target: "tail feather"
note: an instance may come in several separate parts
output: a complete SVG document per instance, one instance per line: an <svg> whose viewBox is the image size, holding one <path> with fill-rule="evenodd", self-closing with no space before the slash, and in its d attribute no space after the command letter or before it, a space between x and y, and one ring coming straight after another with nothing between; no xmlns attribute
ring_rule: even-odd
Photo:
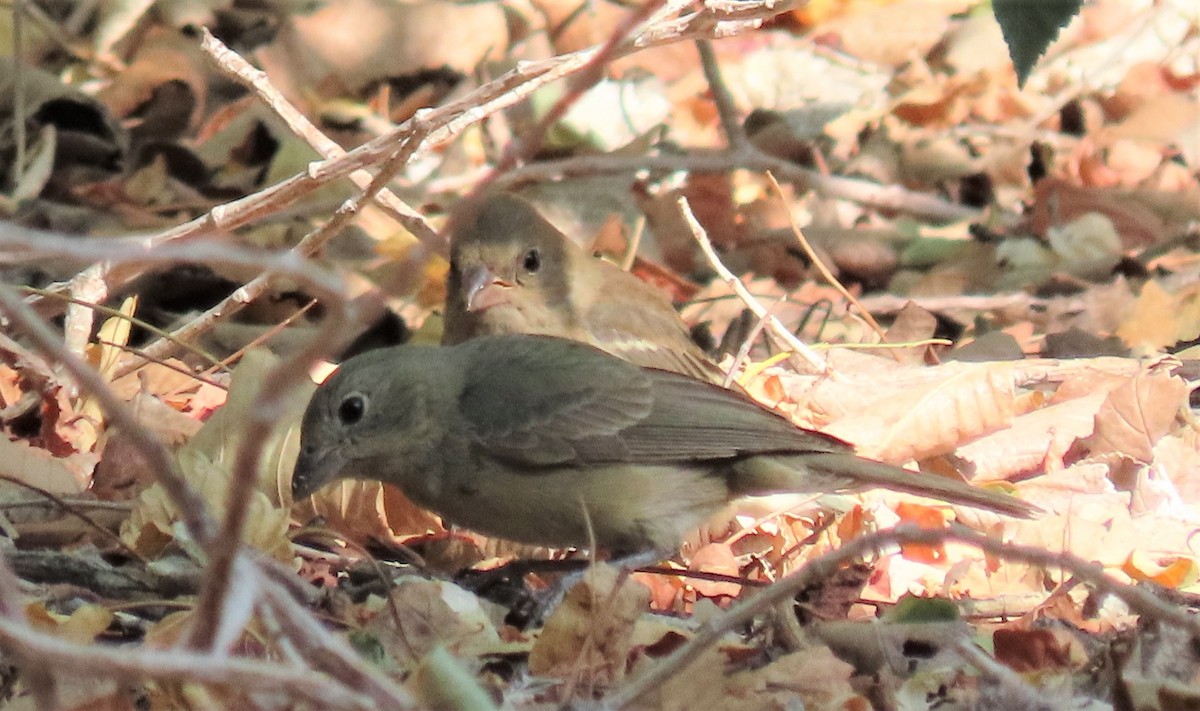
<svg viewBox="0 0 1200 711"><path fill-rule="evenodd" d="M1030 518L1042 509L1005 493L975 487L963 482L938 476L909 471L889 464L842 453L814 453L799 455L764 455L750 458L738 463L730 478L730 487L737 495L758 495L791 492L801 493L882 488L988 510L1021 518Z"/></svg>

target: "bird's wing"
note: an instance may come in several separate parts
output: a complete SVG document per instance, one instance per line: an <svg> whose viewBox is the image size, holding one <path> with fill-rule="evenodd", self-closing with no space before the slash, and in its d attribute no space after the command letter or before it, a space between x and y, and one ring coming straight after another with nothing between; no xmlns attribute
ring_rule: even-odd
<svg viewBox="0 0 1200 711"><path fill-rule="evenodd" d="M595 304L586 314L584 326L593 345L639 366L671 371L714 383L722 383L726 375L693 341L675 312L663 313L651 306L641 309L626 309L609 302ZM655 341L640 335L645 333L657 333Z"/></svg>
<svg viewBox="0 0 1200 711"><path fill-rule="evenodd" d="M634 425L621 431L620 438L628 456L636 461L657 462L703 459L721 459L756 454L851 453L853 446L838 438L815 431L799 428L789 420L763 407L745 395L704 382L662 371L646 370L654 396L651 412Z"/></svg>
<svg viewBox="0 0 1200 711"><path fill-rule="evenodd" d="M458 399L458 410L474 444L488 454L529 466L629 460L620 443L619 433L644 419L653 409L653 391L647 371L601 352L591 346L569 340L545 336L499 335L470 340L456 348L471 350L471 369Z"/></svg>
<svg viewBox="0 0 1200 711"><path fill-rule="evenodd" d="M640 366L676 372L714 383L723 383L725 374L696 344L674 308L656 288L602 260L589 256L577 255L587 266L602 277L595 280L594 292L582 296L580 300L584 311L581 315L582 325L593 345Z"/></svg>
<svg viewBox="0 0 1200 711"><path fill-rule="evenodd" d="M636 367L583 345L561 339L499 336L485 339L497 347L488 347L471 374L459 400L459 408L475 444L489 454L528 466L587 465L623 462L660 463L730 458L748 454L771 453L850 452L850 445L833 437L801 429L739 394L680 374Z"/></svg>

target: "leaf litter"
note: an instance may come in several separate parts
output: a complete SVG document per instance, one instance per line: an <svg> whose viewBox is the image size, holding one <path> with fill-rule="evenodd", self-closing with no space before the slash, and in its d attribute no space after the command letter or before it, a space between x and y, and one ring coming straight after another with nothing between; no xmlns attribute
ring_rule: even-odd
<svg viewBox="0 0 1200 711"><path fill-rule="evenodd" d="M617 696L759 590L872 533L905 523L940 529L950 523L1049 552L1057 567L1011 560L956 542L889 546L814 583L787 605L763 609L637 698L639 708L996 708L1181 709L1200 705L1196 643L1182 630L1095 591L1055 554L1070 553L1185 610L1194 607L1200 576L1193 541L1198 512L1200 443L1193 409L1198 334L1196 232L1200 209L1195 137L1199 69L1178 48L1195 47L1195 17L1180 4L1089 3L1019 90L991 14L964 2L881 2L813 2L715 46L737 110L767 112L743 128L756 149L810 172L781 199L757 171L731 161L675 184L612 179L587 157L648 158L661 122L676 143L718 155L724 138L709 81L680 44L629 54L549 146L580 165L545 183L528 163L526 192L567 235L589 244L602 232L616 255L647 211L635 269L691 302L682 314L723 334L744 309L727 284L693 278L709 271L689 234L654 211L685 193L731 269L782 322L827 348L828 373L798 372L768 328L749 349L741 385L794 420L855 442L862 454L1007 491L1045 510L1035 521L1014 521L889 492L748 500L694 535L677 558L648 573L593 566L538 628L507 625L508 609L447 579L465 567L494 571L511 558L571 558L454 531L380 484L346 482L295 504L287 492L306 390L296 390L263 448L243 541L316 585L307 601L374 666L430 706L496 703L518 707ZM125 432L111 426L90 395L14 341L0 370L6 476L49 493L5 484L2 526L30 626L73 641L167 649L196 625L191 595L125 601L78 572L39 573L52 553L182 581L194 595L207 557L183 527L178 508ZM123 234L160 230L285 178L312 160L313 151L253 101L232 101L229 87L179 28L156 16L151 33L116 44L120 64L51 57L40 34L26 51L62 71L38 79L100 113L95 128L48 123L57 160L33 160L28 178L7 186L13 198L42 197L21 211L4 201L5 218L57 230ZM406 91L436 105L455 96L432 64L469 74L489 57L541 61L609 37L621 16L510 8L508 31L497 33L500 6L479 7L453 48L416 39L399 54L342 1L321 10L347 27L292 9L258 56L275 86L351 146L412 115ZM254 349L203 383L178 372L198 367L191 355L120 376L124 348L147 337L114 316L90 339L89 356L146 428L166 440L182 476L220 518L258 385L279 361ZM436 342L445 260L406 269L427 250L374 206L320 258L382 294L417 339ZM405 194L436 220L497 154L495 141L518 136L563 94L544 87L530 102L412 161ZM61 684L59 699L74 708L289 707L288 695L146 673L137 689ZM152 307L113 297L112 305L167 330L215 300L177 267L158 283ZM233 656L275 661L297 653L266 607L245 607L230 650ZM297 285L277 283L266 307L225 324L203 347L228 352L276 326L296 303ZM318 198L276 215L289 229L253 229L242 237L262 247L288 246L348 193L326 181ZM801 222L818 255L887 328L887 344L798 252L786 212ZM73 275L67 264L12 267L4 281L28 286ZM37 707L34 676L5 689L7 708ZM617 132L602 109L637 96L655 112L628 114ZM235 2L206 19L245 28L255 10ZM113 532L143 563L78 521L64 506ZM430 2L414 25L442 23L450 7ZM370 61L349 62L333 40L349 37ZM397 28L409 10L364 2ZM297 346L283 334L265 342L285 356ZM219 277L240 285L254 275L220 267ZM332 121L348 105L372 120ZM475 683L481 695L457 697L446 689ZM116 172L100 155L120 155L130 169ZM555 576L536 572L526 582L545 588Z"/></svg>

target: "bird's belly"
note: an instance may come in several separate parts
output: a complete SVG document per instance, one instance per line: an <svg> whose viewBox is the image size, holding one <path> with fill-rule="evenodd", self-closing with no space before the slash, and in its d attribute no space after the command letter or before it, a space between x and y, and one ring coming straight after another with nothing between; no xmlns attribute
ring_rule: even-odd
<svg viewBox="0 0 1200 711"><path fill-rule="evenodd" d="M726 504L730 496L724 480L699 470L664 466L615 465L600 467L555 469L523 474L504 468L492 468L485 477L484 472L463 472L452 475L438 502L428 502L430 507L455 524L489 535L520 542L555 547L597 547L624 552L671 549L679 545L682 535L703 523Z"/></svg>

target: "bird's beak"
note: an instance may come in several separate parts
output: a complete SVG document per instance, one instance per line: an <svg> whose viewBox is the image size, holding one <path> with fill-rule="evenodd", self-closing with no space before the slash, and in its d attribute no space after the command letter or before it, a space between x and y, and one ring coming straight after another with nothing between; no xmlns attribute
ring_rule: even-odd
<svg viewBox="0 0 1200 711"><path fill-rule="evenodd" d="M470 269L465 276L464 293L467 312L481 312L498 305L509 303L509 290L513 287L512 283L499 278L488 268L482 266Z"/></svg>
<svg viewBox="0 0 1200 711"><path fill-rule="evenodd" d="M293 501L299 501L309 496L329 482L337 478L346 464L345 459L338 452L331 450L324 451L306 450L302 448L293 471L291 490Z"/></svg>

